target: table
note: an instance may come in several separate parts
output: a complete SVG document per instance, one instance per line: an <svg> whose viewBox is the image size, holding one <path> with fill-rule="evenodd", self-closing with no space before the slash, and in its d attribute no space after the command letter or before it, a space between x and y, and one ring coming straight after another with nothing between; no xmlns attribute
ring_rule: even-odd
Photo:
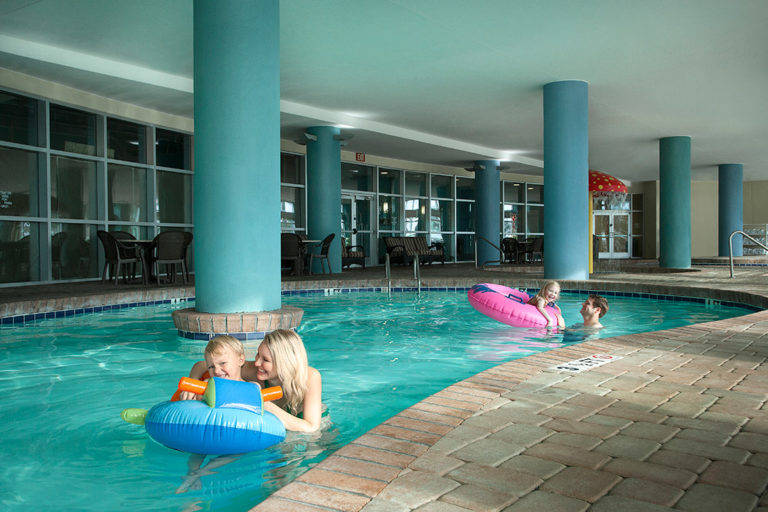
<svg viewBox="0 0 768 512"><path fill-rule="evenodd" d="M155 277L152 272L151 257L151 251L153 246L154 240L150 239L149 240L141 239L120 239L117 243L126 246L133 246L139 249L139 255L142 261L142 275L143 283L147 284L150 282L154 282Z"/></svg>

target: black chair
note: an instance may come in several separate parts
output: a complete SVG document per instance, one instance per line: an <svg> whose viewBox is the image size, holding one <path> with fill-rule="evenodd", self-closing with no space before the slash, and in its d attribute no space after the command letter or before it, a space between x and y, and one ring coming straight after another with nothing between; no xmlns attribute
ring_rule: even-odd
<svg viewBox="0 0 768 512"><path fill-rule="evenodd" d="M292 233L281 233L281 268L290 268L290 273L299 276L303 275L303 264L304 256L303 243L301 238L298 234ZM284 264L288 266L283 267Z"/></svg>
<svg viewBox="0 0 768 512"><path fill-rule="evenodd" d="M186 251L189 244L187 232L173 230L159 233L154 239L151 250L153 268L158 287L161 281L160 276L160 265L166 265L166 274L170 283L176 283L177 263L181 267L184 284L188 282L187 278Z"/></svg>
<svg viewBox="0 0 768 512"><path fill-rule="evenodd" d="M361 265L364 270L365 266L365 260L366 256L364 247L361 245L346 245L344 237L340 238L342 250L341 256L342 262L342 269L346 267L347 268L354 264Z"/></svg>
<svg viewBox="0 0 768 512"><path fill-rule="evenodd" d="M185 273L187 281L189 281L189 274L188 249L191 244L193 240L193 233L185 231L184 234L184 255Z"/></svg>
<svg viewBox="0 0 768 512"><path fill-rule="evenodd" d="M519 245L517 239L509 237L502 239L501 246L505 261L509 263L517 264L521 262L523 258L524 254Z"/></svg>
<svg viewBox="0 0 768 512"><path fill-rule="evenodd" d="M105 282L108 269L111 271L110 276L110 280L114 280L114 284L117 285L119 272L122 268L123 278L126 282L129 274L125 265L129 265L131 278L135 278L136 274L136 266L141 261L135 248L131 248L120 244L119 237L128 238L135 238L128 233L120 232L125 234L115 236L115 232L109 232L100 230L96 233L103 246L105 255L105 263L102 274L102 282Z"/></svg>
<svg viewBox="0 0 768 512"><path fill-rule="evenodd" d="M333 239L334 239L335 235L333 232L323 239L320 245L320 249L318 253L312 253L310 257L309 266L309 274L312 275L313 262L316 258L320 260L321 269L323 273L325 273L325 269L323 265L324 260L328 266L328 272L330 275L331 271L330 262L328 256L329 249Z"/></svg>
<svg viewBox="0 0 768 512"><path fill-rule="evenodd" d="M530 262L543 262L543 257L544 239L541 237L533 239L532 246L530 253Z"/></svg>

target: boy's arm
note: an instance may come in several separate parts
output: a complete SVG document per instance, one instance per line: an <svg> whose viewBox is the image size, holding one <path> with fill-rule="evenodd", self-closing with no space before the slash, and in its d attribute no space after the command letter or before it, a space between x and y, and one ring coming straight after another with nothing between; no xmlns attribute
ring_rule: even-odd
<svg viewBox="0 0 768 512"><path fill-rule="evenodd" d="M189 374L190 378L198 380L202 380L202 377L207 370L207 365L206 361L197 361L192 367ZM182 391L179 396L179 400L197 400L201 399L201 396L191 392L186 391Z"/></svg>

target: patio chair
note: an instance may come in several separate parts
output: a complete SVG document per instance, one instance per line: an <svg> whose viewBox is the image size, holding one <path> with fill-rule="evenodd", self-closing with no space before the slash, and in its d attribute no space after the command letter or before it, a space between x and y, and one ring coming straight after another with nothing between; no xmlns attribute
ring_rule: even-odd
<svg viewBox="0 0 768 512"><path fill-rule="evenodd" d="M310 257L309 266L309 273L311 276L313 267L313 263L315 259L319 259L321 267L322 272L325 273L323 262L327 264L328 268L328 272L330 275L331 271L330 262L328 256L329 249L333 239L334 239L335 235L333 232L324 238L320 245L320 249L318 253L312 253Z"/></svg>
<svg viewBox="0 0 768 512"><path fill-rule="evenodd" d="M152 254L152 266L158 287L161 283L160 272L160 265L166 265L166 275L170 283L175 283L176 279L177 269L176 264L180 265L183 280L186 285L187 281L186 252L188 245L188 233L181 231L173 230L159 233L154 239L150 253Z"/></svg>
<svg viewBox="0 0 768 512"><path fill-rule="evenodd" d="M538 261L543 263L543 253L544 239L541 237L533 239L532 246L530 253L530 262L533 263Z"/></svg>
<svg viewBox="0 0 768 512"><path fill-rule="evenodd" d="M290 268L291 274L299 276L303 274L303 266L304 255L302 239L298 234L292 233L281 233L281 268ZM287 262L288 266L283 267Z"/></svg>
<svg viewBox="0 0 768 512"><path fill-rule="evenodd" d="M524 257L524 250L521 249L517 239L509 237L502 239L501 246L505 261L515 264L521 263Z"/></svg>
<svg viewBox="0 0 768 512"><path fill-rule="evenodd" d="M128 238L134 238L128 233L115 236L115 232L110 232L99 230L97 235L103 246L105 255L105 262L102 274L102 282L106 282L107 271L110 270L110 280L114 280L116 286L118 282L118 276L122 270L124 282L127 281L129 274L134 279L136 275L136 267L140 260L135 248L130 248L119 243L119 237ZM130 268L130 274L126 271Z"/></svg>
<svg viewBox="0 0 768 512"><path fill-rule="evenodd" d="M191 244L193 240L193 232L184 231L184 247L185 273L187 281L189 281L189 264L188 257L189 251L188 249Z"/></svg>
<svg viewBox="0 0 768 512"><path fill-rule="evenodd" d="M346 267L347 268L354 264L361 265L364 270L365 267L365 260L366 256L364 248L362 245L346 245L344 237L340 238L342 249L342 269Z"/></svg>

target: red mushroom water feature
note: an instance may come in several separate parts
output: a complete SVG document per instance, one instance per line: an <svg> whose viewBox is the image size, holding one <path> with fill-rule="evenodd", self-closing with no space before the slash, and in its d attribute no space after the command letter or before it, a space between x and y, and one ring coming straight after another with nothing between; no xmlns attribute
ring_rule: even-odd
<svg viewBox="0 0 768 512"><path fill-rule="evenodd" d="M598 171L589 169L589 223L589 272L593 273L593 236L594 232L593 221L593 197L604 197L614 195L623 195L628 193L628 189L626 185L618 179L608 174Z"/></svg>

